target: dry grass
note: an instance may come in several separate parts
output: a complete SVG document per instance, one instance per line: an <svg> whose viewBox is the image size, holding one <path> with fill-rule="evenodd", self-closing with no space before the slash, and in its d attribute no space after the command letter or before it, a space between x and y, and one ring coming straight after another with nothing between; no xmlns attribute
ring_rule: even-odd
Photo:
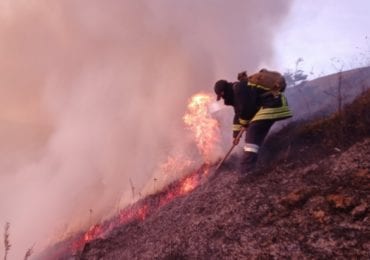
<svg viewBox="0 0 370 260"><path fill-rule="evenodd" d="M10 228L10 224L8 221L5 225L4 230L4 245L5 251L4 256L4 260L8 259L7 258L12 245L11 245L9 237L10 237L10 231L9 233ZM33 254L34 246L31 246L26 252L25 257L24 255L24 260L30 259L28 258Z"/></svg>
<svg viewBox="0 0 370 260"><path fill-rule="evenodd" d="M33 250L34 246L33 246L27 250L25 255L24 260L26 260L33 254Z"/></svg>
<svg viewBox="0 0 370 260"><path fill-rule="evenodd" d="M11 247L10 241L9 238L9 234L10 224L8 221L5 225L4 232L4 245L5 251L4 256L4 260L6 260L10 249Z"/></svg>
<svg viewBox="0 0 370 260"><path fill-rule="evenodd" d="M270 136L266 142L261 153L260 159L260 163L264 165L273 166L280 163L291 161L307 163L314 161L323 156L347 149L352 144L370 135L370 89L356 99L353 103L346 106L339 112L325 118L319 120L294 122L290 124L277 133ZM315 153L311 153L314 149Z"/></svg>

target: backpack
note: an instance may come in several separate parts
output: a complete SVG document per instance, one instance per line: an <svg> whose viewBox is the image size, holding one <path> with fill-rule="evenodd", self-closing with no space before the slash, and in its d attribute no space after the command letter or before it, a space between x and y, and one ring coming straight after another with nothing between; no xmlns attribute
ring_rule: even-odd
<svg viewBox="0 0 370 260"><path fill-rule="evenodd" d="M250 85L254 85L261 88L271 92L282 92L284 91L286 87L286 83L284 78L279 72L271 71L270 71L266 69L261 69L259 72L252 75L248 77L248 82Z"/></svg>

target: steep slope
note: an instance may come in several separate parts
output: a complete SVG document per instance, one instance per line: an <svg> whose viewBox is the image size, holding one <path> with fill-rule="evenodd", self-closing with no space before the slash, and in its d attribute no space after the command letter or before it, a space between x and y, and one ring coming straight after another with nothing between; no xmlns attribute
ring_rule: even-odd
<svg viewBox="0 0 370 260"><path fill-rule="evenodd" d="M282 163L288 161L294 161L294 163L303 162L311 162L323 157L340 152L357 142L369 136L370 130L370 89L361 94L352 104L346 106L342 111L334 113L330 116L316 120L310 121L300 120L292 122L281 131L271 136L265 143L265 148L262 152L260 160L263 164L275 165L273 163Z"/></svg>
<svg viewBox="0 0 370 260"><path fill-rule="evenodd" d="M294 117L292 120L312 118L313 116L320 117L318 116L328 115L336 111L338 107L352 102L356 97L370 88L370 67L359 68L325 76L308 81L293 88L288 88L286 92L290 106L294 112Z"/></svg>
<svg viewBox="0 0 370 260"><path fill-rule="evenodd" d="M216 178L202 185L186 196L177 198L142 221L137 220L122 226L111 233L108 237L92 241L86 245L80 258L85 259L234 259L281 257L310 258L355 258L366 259L370 258L370 113L370 91L367 91L350 106L330 118L314 123L295 123L286 127L267 142L261 161L264 165L260 170L246 176L241 177L233 171L232 165Z"/></svg>

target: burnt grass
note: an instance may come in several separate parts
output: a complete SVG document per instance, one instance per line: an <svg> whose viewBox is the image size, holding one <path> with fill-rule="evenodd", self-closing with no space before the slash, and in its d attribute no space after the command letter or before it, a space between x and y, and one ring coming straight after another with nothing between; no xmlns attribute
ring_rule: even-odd
<svg viewBox="0 0 370 260"><path fill-rule="evenodd" d="M370 89L356 99L353 103L346 106L332 115L328 117L307 121L304 120L292 122L277 133L269 137L262 148L261 155L259 161L260 165L266 169L288 162L297 164L301 163L303 165L317 161L318 158L336 154L348 148L355 143L369 136L370 132Z"/></svg>
<svg viewBox="0 0 370 260"><path fill-rule="evenodd" d="M145 220L131 222L117 228L107 237L90 241L76 259L281 259L370 259L370 91L367 91L351 104L332 116L310 122L298 122L290 124L267 140L259 162L259 169L252 173L242 176L235 172L233 167L226 168L215 178L201 185L185 196L179 197L151 214Z"/></svg>

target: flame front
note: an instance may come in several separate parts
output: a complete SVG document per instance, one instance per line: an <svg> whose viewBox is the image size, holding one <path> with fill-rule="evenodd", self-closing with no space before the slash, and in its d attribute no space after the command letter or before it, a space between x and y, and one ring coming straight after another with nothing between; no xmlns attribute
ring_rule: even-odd
<svg viewBox="0 0 370 260"><path fill-rule="evenodd" d="M162 179L165 184L168 180L172 181L177 175L177 177L181 174L192 165L193 162L189 159L183 156L179 156L175 157L173 156L169 156L166 161L165 163L161 164L159 168L162 175L161 177Z"/></svg>
<svg viewBox="0 0 370 260"><path fill-rule="evenodd" d="M185 178L181 184L180 191L181 194L185 194L191 191L197 187L199 183L199 181L196 177L195 179L196 176L190 176L186 178Z"/></svg>
<svg viewBox="0 0 370 260"><path fill-rule="evenodd" d="M210 163L217 149L218 143L220 139L220 132L218 122L213 118L212 118L208 108L213 99L210 94L199 93L191 97L191 99L187 107L188 111L183 118L185 123L190 129L194 134L197 147L201 154L205 163Z"/></svg>
<svg viewBox="0 0 370 260"><path fill-rule="evenodd" d="M92 240L99 236L103 231L102 227L98 224L94 224L84 235L84 242L87 242Z"/></svg>
<svg viewBox="0 0 370 260"><path fill-rule="evenodd" d="M88 242L100 237L103 237L116 227L138 220L141 221L154 212L174 200L176 197L183 196L192 191L201 183L202 178L207 177L209 168L211 164L212 158L215 154L215 149L217 151L220 138L220 134L218 122L212 118L208 108L212 100L211 95L205 94L195 94L191 99L189 103L187 112L183 118L185 123L194 134L196 144L204 162L203 166L197 171L193 171L189 174L176 182L170 185L163 191L158 193L157 197L154 201L149 198L138 202L131 206L121 210L117 216L100 224L93 225L88 231L74 241L72 245L72 249L75 253L82 248ZM166 163L162 164L159 171L167 178L171 177L171 173L175 175L180 172L184 171L192 165L193 161L183 157L178 157L168 156Z"/></svg>

